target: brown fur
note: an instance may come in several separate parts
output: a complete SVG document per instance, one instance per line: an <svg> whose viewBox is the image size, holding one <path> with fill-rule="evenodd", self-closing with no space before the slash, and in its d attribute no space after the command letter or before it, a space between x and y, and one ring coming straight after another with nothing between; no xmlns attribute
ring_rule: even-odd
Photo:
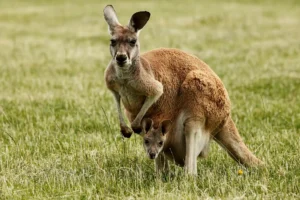
<svg viewBox="0 0 300 200"><path fill-rule="evenodd" d="M142 66L150 69L150 67L156 79L164 85L164 93L156 103L150 108L144 118L151 117L155 112L155 122L159 122L159 119L169 119L173 120L178 115L179 111L183 108L192 115L195 113L197 117L205 118L208 130L212 130L225 118L229 116L230 110L230 102L226 91L222 83L215 73L203 62L197 58L179 50L173 49L160 48L143 54L141 55L142 63L147 63ZM125 106L126 109L131 120L135 117L139 110L138 109L134 110Z"/></svg>
<svg viewBox="0 0 300 200"><path fill-rule="evenodd" d="M113 59L105 73L105 77L108 88L114 93L119 95L125 108L127 117L136 126L140 126L141 119L136 119L141 115L141 111L146 101L151 104L143 116L145 118L152 118L154 121L154 127L158 127L158 124L164 119L171 119L175 124L168 135L164 148L168 154L178 160L178 164L182 164L188 150L182 141L188 142L193 140L193 131L201 128L201 134L206 135L210 138L215 138L218 143L227 150L234 159L248 166L252 166L262 163L247 148L240 137L238 132L230 116L230 101L226 90L223 84L217 75L210 69L208 65L196 57L179 50L163 48L153 50L140 55L138 53L131 57L133 50L125 43L132 38L138 38L138 33L133 31L132 27L113 24L110 28L113 33L112 37L117 39L119 43L119 47L118 51L126 52L128 59L132 59L132 63L127 74L118 74L118 68ZM176 129L177 124L182 124L183 128L179 134ZM121 122L121 130L128 130L125 124ZM204 155L207 148L203 148L199 154ZM153 100L154 95L157 99Z"/></svg>

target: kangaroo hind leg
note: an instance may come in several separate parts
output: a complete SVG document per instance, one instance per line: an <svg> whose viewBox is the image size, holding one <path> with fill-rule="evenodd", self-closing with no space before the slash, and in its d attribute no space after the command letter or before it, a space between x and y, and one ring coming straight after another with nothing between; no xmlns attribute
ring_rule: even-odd
<svg viewBox="0 0 300 200"><path fill-rule="evenodd" d="M186 148L185 165L185 169L188 174L198 175L197 174L197 158L200 154L202 151L206 151L206 148L208 148L209 138L209 134L206 133L204 129L204 124L202 120L192 119L190 119L185 122L184 132L186 141Z"/></svg>

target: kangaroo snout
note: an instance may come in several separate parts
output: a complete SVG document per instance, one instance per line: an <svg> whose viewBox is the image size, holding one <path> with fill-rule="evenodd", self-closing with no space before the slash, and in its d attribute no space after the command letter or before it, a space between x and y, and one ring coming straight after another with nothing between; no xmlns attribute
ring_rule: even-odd
<svg viewBox="0 0 300 200"><path fill-rule="evenodd" d="M149 153L150 160L151 159L155 159L156 157L156 153Z"/></svg>
<svg viewBox="0 0 300 200"><path fill-rule="evenodd" d="M120 67L122 67L122 65L126 63L127 59L127 55L125 54L119 54L116 56L116 60Z"/></svg>

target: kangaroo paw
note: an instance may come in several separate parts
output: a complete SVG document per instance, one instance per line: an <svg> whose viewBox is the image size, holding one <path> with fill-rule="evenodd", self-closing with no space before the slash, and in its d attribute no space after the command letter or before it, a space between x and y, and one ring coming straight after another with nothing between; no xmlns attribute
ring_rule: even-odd
<svg viewBox="0 0 300 200"><path fill-rule="evenodd" d="M142 131L142 127L140 126L133 126L131 127L132 129L135 133L140 134Z"/></svg>
<svg viewBox="0 0 300 200"><path fill-rule="evenodd" d="M122 133L123 137L128 138L130 138L132 134L132 130L128 127L127 126L123 126L122 128L121 126L121 135Z"/></svg>
<svg viewBox="0 0 300 200"><path fill-rule="evenodd" d="M131 124L131 127L134 132L138 134L140 134L142 132L142 128L141 123L136 121L135 119Z"/></svg>

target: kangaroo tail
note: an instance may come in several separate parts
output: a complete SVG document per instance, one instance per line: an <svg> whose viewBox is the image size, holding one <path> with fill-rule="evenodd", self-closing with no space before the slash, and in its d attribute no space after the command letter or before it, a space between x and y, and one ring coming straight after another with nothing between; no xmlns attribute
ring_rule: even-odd
<svg viewBox="0 0 300 200"><path fill-rule="evenodd" d="M249 167L253 167L263 165L263 162L260 160L247 148L239 134L237 129L234 123L230 117L226 122L222 128L221 131L216 134L214 138L217 143L223 147L234 160L243 165Z"/></svg>

